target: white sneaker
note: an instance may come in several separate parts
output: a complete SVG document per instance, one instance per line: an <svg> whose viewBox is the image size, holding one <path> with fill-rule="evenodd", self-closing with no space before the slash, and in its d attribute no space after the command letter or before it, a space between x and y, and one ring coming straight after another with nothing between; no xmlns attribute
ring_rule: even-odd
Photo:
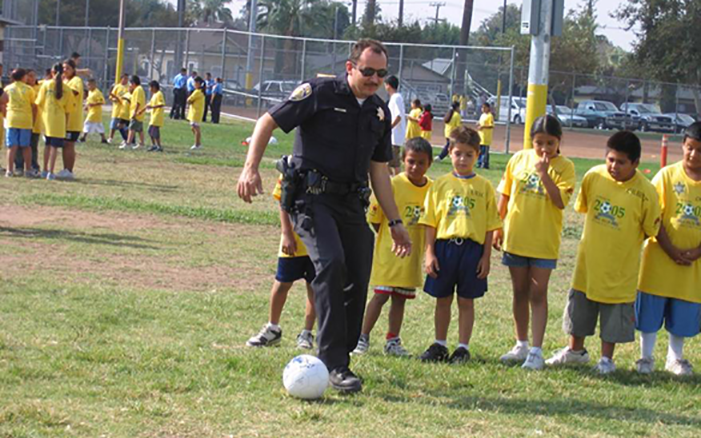
<svg viewBox="0 0 701 438"><path fill-rule="evenodd" d="M678 376L688 376L693 375L693 368L689 361L684 359L677 359L673 360L667 360L665 367L666 370Z"/></svg>
<svg viewBox="0 0 701 438"><path fill-rule="evenodd" d="M612 360L602 357L595 367L594 366L594 370L600 374L604 375L612 373L616 370L615 364Z"/></svg>
<svg viewBox="0 0 701 438"><path fill-rule="evenodd" d="M8 170L5 173L5 177L10 178L14 176L13 172L12 172Z"/></svg>
<svg viewBox="0 0 701 438"><path fill-rule="evenodd" d="M49 175L49 172L45 170L41 172L41 178L44 179Z"/></svg>
<svg viewBox="0 0 701 438"><path fill-rule="evenodd" d="M25 174L24 173L23 169L16 169L14 173L14 176L21 177Z"/></svg>
<svg viewBox="0 0 701 438"><path fill-rule="evenodd" d="M384 349L384 353L391 356L400 357L409 357L410 353L403 347L400 338L395 338L386 342Z"/></svg>
<svg viewBox="0 0 701 438"><path fill-rule="evenodd" d="M46 180L47 180L51 181L56 180L56 175L53 173L48 172L46 176Z"/></svg>
<svg viewBox="0 0 701 438"><path fill-rule="evenodd" d="M515 345L510 351L505 354L501 356L500 361L503 362L521 362L525 360L528 356L529 352L529 347Z"/></svg>
<svg viewBox="0 0 701 438"><path fill-rule="evenodd" d="M112 138L108 138L107 141L108 144L112 144Z"/></svg>
<svg viewBox="0 0 701 438"><path fill-rule="evenodd" d="M131 147L134 151L135 150L141 147L143 145L136 143L135 143L131 145Z"/></svg>
<svg viewBox="0 0 701 438"><path fill-rule="evenodd" d="M552 357L545 362L548 365L580 364L589 363L589 357L588 353L585 348L581 353L576 353L570 350L568 346L555 352Z"/></svg>
<svg viewBox="0 0 701 438"><path fill-rule="evenodd" d="M654 369L654 358L640 358L636 363L636 368L638 373L643 374L651 374Z"/></svg>
<svg viewBox="0 0 701 438"><path fill-rule="evenodd" d="M56 178L59 179L67 180L71 180L75 179L75 177L74 173L73 173L67 169L62 170L56 174Z"/></svg>
<svg viewBox="0 0 701 438"><path fill-rule="evenodd" d="M314 338L311 332L306 332L302 331L297 337L296 340L297 348L302 349L313 349L313 340Z"/></svg>
<svg viewBox="0 0 701 438"><path fill-rule="evenodd" d="M362 355L366 353L368 351L369 347L369 337L366 335L361 335L359 338L358 343L356 347L351 354L356 355Z"/></svg>
<svg viewBox="0 0 701 438"><path fill-rule="evenodd" d="M544 360L541 354L533 353L529 352L525 361L520 368L531 370L542 370L545 364Z"/></svg>
<svg viewBox="0 0 701 438"><path fill-rule="evenodd" d="M282 330L275 330L271 328L268 324L265 324L258 334L250 338L246 343L247 346L252 347L264 347L277 345L280 343L282 335Z"/></svg>
<svg viewBox="0 0 701 438"><path fill-rule="evenodd" d="M194 150L198 150L202 149L202 145L194 145L189 149Z"/></svg>

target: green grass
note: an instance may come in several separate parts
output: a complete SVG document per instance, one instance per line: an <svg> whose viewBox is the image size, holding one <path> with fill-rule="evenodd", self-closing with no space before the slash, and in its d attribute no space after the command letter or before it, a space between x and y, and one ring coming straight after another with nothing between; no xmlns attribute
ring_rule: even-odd
<svg viewBox="0 0 701 438"><path fill-rule="evenodd" d="M296 353L293 340L303 321L304 287L295 284L281 322L285 333L281 348L251 351L243 343L266 321L269 290L274 276L279 233L276 206L269 196L275 180L274 160L291 148L292 136L279 135L280 142L267 152L262 172L267 193L248 206L236 198L235 183L246 152L239 141L251 134L251 124L204 125L204 151L190 154L191 135L185 123L167 121L164 136L165 154L115 150L92 141L79 147L76 183L49 182L14 178L0 184L0 263L0 437L69 436L152 437L259 436L697 436L701 426L700 378L676 379L661 371L642 377L632 371L639 350L636 344L620 346L616 356L620 371L609 377L599 377L584 367L529 373L499 364L497 358L512 346L511 281L495 253L489 293L476 304L476 323L471 348L475 359L464 366L431 365L384 357L380 343L386 323L386 311L375 328L370 354L353 360L353 368L366 380L362 394L345 398L329 390L323 400L305 403L286 396L281 384L282 368ZM569 206L567 211L560 265L551 279L549 324L544 349L547 355L567 340L559 328L582 222ZM407 308L402 337L407 348L417 356L433 339L433 301L422 293ZM482 173L497 184L509 156L493 154L491 170ZM696 338L686 344L688 358L698 366L701 362L701 345ZM436 163L429 172L433 178L450 170L449 163ZM575 160L578 177L598 161ZM658 368L663 361L667 341L661 334L657 352ZM598 339L588 340L591 356L599 357ZM455 319L451 326L449 341L453 347L457 336Z"/></svg>

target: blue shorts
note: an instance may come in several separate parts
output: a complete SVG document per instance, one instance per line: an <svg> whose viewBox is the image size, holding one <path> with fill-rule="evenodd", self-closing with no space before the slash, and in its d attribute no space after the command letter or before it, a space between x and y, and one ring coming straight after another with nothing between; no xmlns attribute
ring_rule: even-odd
<svg viewBox="0 0 701 438"><path fill-rule="evenodd" d="M80 136L80 132L76 131L66 131L66 136L64 140L67 142L71 142L75 143L78 139Z"/></svg>
<svg viewBox="0 0 701 438"><path fill-rule="evenodd" d="M303 256L301 257L282 257L278 258L278 263L276 276L276 280L282 283L292 283L300 279L305 279L309 284L315 277L315 269L311 259L307 256Z"/></svg>
<svg viewBox="0 0 701 438"><path fill-rule="evenodd" d="M636 329L644 333L655 333L661 329L664 320L665 328L668 332L676 336L683 337L692 337L696 335L700 332L701 322L701 304L672 298L658 296L639 291L635 303Z"/></svg>
<svg viewBox="0 0 701 438"><path fill-rule="evenodd" d="M509 267L516 267L520 268L535 267L537 268L554 270L557 266L557 259L545 259L521 256L504 251L502 259L502 265Z"/></svg>
<svg viewBox="0 0 701 438"><path fill-rule="evenodd" d="M59 148L63 147L64 140L63 138L53 137L45 137L47 147L48 146Z"/></svg>
<svg viewBox="0 0 701 438"><path fill-rule="evenodd" d="M160 139L160 127L156 126L149 126L148 131L149 136L155 139Z"/></svg>
<svg viewBox="0 0 701 438"><path fill-rule="evenodd" d="M28 147L30 146L32 130L28 129L8 128L6 131L5 143L7 148L14 147Z"/></svg>
<svg viewBox="0 0 701 438"><path fill-rule="evenodd" d="M444 298L454 294L457 286L457 295L462 298L471 299L482 297L487 290L487 279L477 279L477 268L484 251L484 246L468 239L452 239L448 240L437 240L435 244L435 252L440 268L437 279L427 276L423 291L436 298Z"/></svg>
<svg viewBox="0 0 701 438"><path fill-rule="evenodd" d="M122 125L122 127L126 127L128 125L129 121L124 119L118 118L112 118L110 124L110 129L115 130L116 130L120 129L120 125Z"/></svg>

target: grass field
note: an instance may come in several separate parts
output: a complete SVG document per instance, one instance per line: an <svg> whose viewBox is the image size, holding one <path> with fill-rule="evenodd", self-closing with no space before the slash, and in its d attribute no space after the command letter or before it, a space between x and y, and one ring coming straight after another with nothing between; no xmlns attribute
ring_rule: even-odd
<svg viewBox="0 0 701 438"><path fill-rule="evenodd" d="M489 294L476 303L477 317L471 348L474 360L464 366L432 365L386 357L380 352L387 312L380 318L369 354L353 361L353 367L365 380L363 393L345 398L330 390L320 402L302 402L286 396L281 383L282 367L295 355L294 338L303 321L304 289L300 284L294 288L281 322L285 333L281 348L250 350L243 343L267 321L268 292L274 275L279 234L276 207L269 194L276 176L272 161L290 149L291 136L280 135L280 144L269 148L262 171L267 193L248 206L236 198L234 185L246 151L239 142L250 134L251 124L204 125L204 150L190 154L191 134L184 122L167 122L164 132L165 154L118 150L92 141L78 146L77 181L70 183L17 178L0 180L0 437L72 436L99 437L310 436L699 436L701 425L700 377L677 379L661 371L644 377L632 372L639 348L636 344L621 346L617 353L618 372L606 378L593 374L588 367L527 372L500 364L497 358L513 345L509 274L494 255ZM544 349L546 356L566 343L560 325L582 221L568 208L562 256L550 287L550 319ZM408 306L403 333L404 344L417 356L433 339L433 301L423 294ZM495 155L493 169L483 173L496 184L508 157ZM687 344L687 357L701 368L701 344L697 338ZM661 334L656 356L661 369L666 351L666 336ZM436 163L429 173L435 177L450 170L447 163ZM593 357L598 358L599 339L590 339L587 345ZM595 161L577 160L579 178ZM448 336L452 347L458 340L455 320Z"/></svg>

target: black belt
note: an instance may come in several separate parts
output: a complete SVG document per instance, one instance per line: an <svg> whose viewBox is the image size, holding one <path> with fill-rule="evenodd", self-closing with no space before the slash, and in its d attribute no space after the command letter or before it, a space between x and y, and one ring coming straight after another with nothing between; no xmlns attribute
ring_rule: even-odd
<svg viewBox="0 0 701 438"><path fill-rule="evenodd" d="M332 181L322 174L317 171L307 171L304 177L304 189L306 193L317 195L320 194L328 194L341 196L359 192L364 189L368 188L368 182L356 183L344 183Z"/></svg>

